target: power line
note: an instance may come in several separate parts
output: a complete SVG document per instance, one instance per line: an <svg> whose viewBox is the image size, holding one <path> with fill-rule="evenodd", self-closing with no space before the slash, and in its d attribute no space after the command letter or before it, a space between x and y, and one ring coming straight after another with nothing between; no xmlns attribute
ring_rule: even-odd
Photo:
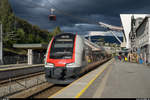
<svg viewBox="0 0 150 100"><path fill-rule="evenodd" d="M38 7L43 8L48 10L50 9L45 6L39 5L29 1L30 4L31 2L32 6L29 6L29 4L25 5L31 8L34 8Z"/></svg>
<svg viewBox="0 0 150 100"><path fill-rule="evenodd" d="M92 23L88 20L75 16L69 13L67 13L64 11L56 7L54 4L53 4L49 2L51 1L47 0L49 4L55 8L56 10L57 11L65 15L70 16L73 18L78 19L81 21L93 24L98 24L98 22L94 23Z"/></svg>
<svg viewBox="0 0 150 100"><path fill-rule="evenodd" d="M49 4L53 7L54 7L57 12L66 16L69 16L80 21L85 22L90 24L94 24L99 25L98 22L92 22L84 18L78 17L69 13L62 10L58 8L48 0L46 1L48 1L48 5ZM35 3L33 4L34 3L29 1L28 3L30 3L35 6L33 6L34 8L37 7L43 8L49 10L51 9L45 6L40 5ZM32 7L31 5L30 7ZM27 4L27 6L28 6L28 5Z"/></svg>
<svg viewBox="0 0 150 100"><path fill-rule="evenodd" d="M64 11L64 10L61 9L57 7L48 0L47 0L49 5L52 5L50 6L54 7L57 12L66 16L70 16L72 18L76 19L76 20L84 22L90 24L99 25L99 22L92 22L87 19L76 16ZM52 7L48 6L50 7L39 5L41 4L34 3L30 1L27 2L33 5L33 7L38 7L46 9L50 11L50 8ZM34 17L35 19L35 16L33 16L29 15L33 18ZM31 7L31 6L30 5L30 7ZM28 15L27 14L27 16L28 16Z"/></svg>

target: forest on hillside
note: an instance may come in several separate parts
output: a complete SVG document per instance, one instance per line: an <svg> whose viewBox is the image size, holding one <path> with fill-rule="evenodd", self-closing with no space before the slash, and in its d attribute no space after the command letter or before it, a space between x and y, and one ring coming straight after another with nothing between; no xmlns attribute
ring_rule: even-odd
<svg viewBox="0 0 150 100"><path fill-rule="evenodd" d="M48 30L41 30L38 26L30 24L30 23L24 20L17 17L13 12L8 0L0 0L0 23L4 24L3 25L3 47L6 48L12 48L12 45L16 43L18 44L33 43L46 43L46 44L51 40L52 36L53 36L61 32L60 28L58 27L55 28L53 32L48 32Z"/></svg>

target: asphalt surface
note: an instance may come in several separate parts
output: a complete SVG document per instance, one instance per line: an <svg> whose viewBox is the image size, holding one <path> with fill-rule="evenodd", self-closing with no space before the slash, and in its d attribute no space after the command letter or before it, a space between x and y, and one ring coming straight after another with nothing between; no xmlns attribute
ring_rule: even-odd
<svg viewBox="0 0 150 100"><path fill-rule="evenodd" d="M92 98L150 98L150 67L140 64L125 62L115 61L114 63L110 65L109 69L105 72L103 76L102 75L95 80L95 81L87 90L81 97Z"/></svg>

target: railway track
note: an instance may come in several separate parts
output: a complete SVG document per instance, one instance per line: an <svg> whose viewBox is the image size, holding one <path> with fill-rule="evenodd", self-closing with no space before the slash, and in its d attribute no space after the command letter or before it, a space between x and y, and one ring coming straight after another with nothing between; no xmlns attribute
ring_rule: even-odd
<svg viewBox="0 0 150 100"><path fill-rule="evenodd" d="M19 66L19 65L16 67L8 66L10 67L6 66L8 67L2 67L4 68L0 67L0 81L12 78L21 76L22 75L23 76L29 74L31 74L39 72L43 72L44 70L44 65L42 64L36 64L38 65L33 65Z"/></svg>
<svg viewBox="0 0 150 100"><path fill-rule="evenodd" d="M37 86L31 88L27 90L23 91L19 93L8 97L9 98L47 98L51 95L52 95L57 92L61 89L65 87L65 85L60 85L62 86L58 85L57 85L46 82L46 83L41 84Z"/></svg>
<svg viewBox="0 0 150 100"><path fill-rule="evenodd" d="M51 95L52 95L60 90L66 86L67 85L57 85L46 82L42 84L41 84L26 90L13 95L8 97L9 98L47 98Z"/></svg>
<svg viewBox="0 0 150 100"><path fill-rule="evenodd" d="M52 95L56 93L67 86L68 85L55 85L50 88L44 91L33 96L31 97L34 98L47 98Z"/></svg>
<svg viewBox="0 0 150 100"><path fill-rule="evenodd" d="M44 72L36 72L38 73L34 73L27 75L20 76L8 79L7 79L0 81L0 87L8 85L11 83L18 81L24 80L25 79L29 79L35 76L40 75L44 75Z"/></svg>
<svg viewBox="0 0 150 100"><path fill-rule="evenodd" d="M13 94L16 93L20 92L27 89L38 85L46 82L45 77L45 76L44 72L37 72L37 73L26 75L18 77L12 78L6 80L0 81L0 97L5 97Z"/></svg>
<svg viewBox="0 0 150 100"><path fill-rule="evenodd" d="M67 86L68 85L52 85L50 88L43 91L32 96L30 97L33 98L47 98L52 95L56 93L60 90ZM93 69L96 68L97 65L100 65L108 61L110 59L107 59L103 60L103 61L91 64L88 65L90 66L85 67L87 68L80 72L84 73L82 72L86 72L83 74L81 74L81 76L80 77L86 74ZM96 67L91 67L94 66Z"/></svg>
<svg viewBox="0 0 150 100"><path fill-rule="evenodd" d="M43 83L36 84L33 86L27 87L23 89L22 90L15 93L15 94L8 95L5 97L12 98L46 98L52 95L60 90L66 86L68 85L57 85L46 82L45 77L44 72L39 72L41 73L30 74L32 75L23 76L16 78L12 79L12 83L14 80L14 82L19 81L26 79L29 79L33 81L33 79L37 79L35 77L42 75L43 75L42 77L45 81L41 82ZM105 62L107 62L108 59L105 60L98 63L92 64L89 65L89 69L87 66L88 69L86 69L82 72L88 72L89 70L90 68L90 70L94 68L95 68L97 67L92 67L90 66L95 66L100 65ZM0 82L0 85L9 82L8 80L6 81ZM82 74L83 75L86 73Z"/></svg>
<svg viewBox="0 0 150 100"><path fill-rule="evenodd" d="M6 80L0 81L0 99L1 97L4 98L46 98L51 95L52 95L61 89L65 87L65 85L57 85L46 82L44 72L40 72L36 73L28 75L18 77L10 79L12 80L10 81L11 80ZM37 79L38 76L42 76L43 82L42 82L36 83L37 82L37 80L35 81L34 80ZM2 93L3 93L5 88L8 88L8 92L2 95ZM12 90L11 91L10 93L10 85L12 89L13 89L16 87L17 90ZM19 86L23 87L24 88L17 89L18 87ZM30 83L28 81L33 81L35 82ZM26 84L25 83L24 81L27 81ZM34 84L31 83L35 83L37 84L32 85ZM28 84L27 86L27 82L28 82ZM1 91L2 89L3 91Z"/></svg>
<svg viewBox="0 0 150 100"><path fill-rule="evenodd" d="M30 78L35 76L44 74L44 72L37 72L35 73L24 75L19 76L8 79L2 80L0 82L0 87L4 85L8 85L6 84L10 83L10 81L13 82L17 81L21 81L21 80Z"/></svg>

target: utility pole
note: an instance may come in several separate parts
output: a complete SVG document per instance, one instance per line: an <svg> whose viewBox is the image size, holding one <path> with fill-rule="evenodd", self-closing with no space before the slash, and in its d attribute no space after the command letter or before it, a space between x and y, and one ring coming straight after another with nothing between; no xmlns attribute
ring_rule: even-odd
<svg viewBox="0 0 150 100"><path fill-rule="evenodd" d="M2 26L2 23L0 23L0 65L4 64L3 63L3 48L2 50L3 46L3 43L2 38L3 40L2 36L3 32Z"/></svg>

